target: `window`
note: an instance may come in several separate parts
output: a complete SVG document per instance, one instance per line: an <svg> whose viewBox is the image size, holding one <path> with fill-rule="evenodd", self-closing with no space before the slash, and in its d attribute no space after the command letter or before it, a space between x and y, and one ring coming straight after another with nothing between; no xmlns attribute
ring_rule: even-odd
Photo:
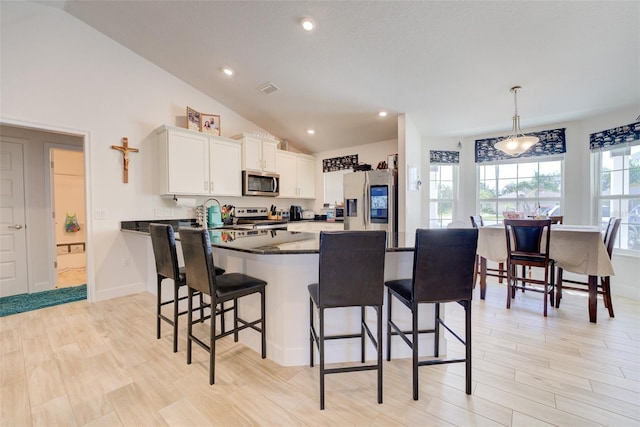
<svg viewBox="0 0 640 427"><path fill-rule="evenodd" d="M538 157L517 161L513 161L496 164L479 164L479 192L480 212L486 224L498 223L502 221L504 212L509 211L519 212L522 217L535 214L538 209L544 214L549 216L562 214L563 160L555 159L548 159L542 160Z"/></svg>
<svg viewBox="0 0 640 427"><path fill-rule="evenodd" d="M430 185L429 197L430 199L429 208L430 212L429 217L429 228L446 228L454 216L455 212L455 201L457 197L457 186L458 164L431 164L429 181Z"/></svg>
<svg viewBox="0 0 640 427"><path fill-rule="evenodd" d="M602 228L606 227L610 217L618 217L622 219L616 244L617 248L640 251L640 140L632 143L616 145L606 151L593 152L597 171L596 195L595 199L597 216Z"/></svg>

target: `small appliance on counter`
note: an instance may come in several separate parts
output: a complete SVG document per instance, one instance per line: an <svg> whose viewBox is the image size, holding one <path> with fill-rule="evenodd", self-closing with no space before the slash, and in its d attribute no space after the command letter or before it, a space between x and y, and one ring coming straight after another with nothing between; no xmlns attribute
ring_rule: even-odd
<svg viewBox="0 0 640 427"><path fill-rule="evenodd" d="M293 205L290 208L289 220L292 221L299 221L303 219L302 217L303 215L303 211L301 206Z"/></svg>
<svg viewBox="0 0 640 427"><path fill-rule="evenodd" d="M222 219L222 214L219 205L213 205L208 207L207 212L207 228L216 228L224 226Z"/></svg>
<svg viewBox="0 0 640 427"><path fill-rule="evenodd" d="M203 204L196 207L196 221L200 227L214 228L221 227L224 225L222 218L222 209L221 205L217 199L213 198L208 198ZM207 206L209 201L214 201L216 205Z"/></svg>
<svg viewBox="0 0 640 427"><path fill-rule="evenodd" d="M312 210L303 210L302 213L302 219L307 220L311 220L315 219L315 212Z"/></svg>

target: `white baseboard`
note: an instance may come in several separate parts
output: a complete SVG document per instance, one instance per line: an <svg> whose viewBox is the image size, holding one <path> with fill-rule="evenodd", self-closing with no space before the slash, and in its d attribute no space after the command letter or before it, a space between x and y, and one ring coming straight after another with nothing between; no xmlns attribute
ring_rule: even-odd
<svg viewBox="0 0 640 427"><path fill-rule="evenodd" d="M106 290L95 290L95 296L94 301L101 301L134 294L147 291L145 282L139 282L116 288L110 288Z"/></svg>

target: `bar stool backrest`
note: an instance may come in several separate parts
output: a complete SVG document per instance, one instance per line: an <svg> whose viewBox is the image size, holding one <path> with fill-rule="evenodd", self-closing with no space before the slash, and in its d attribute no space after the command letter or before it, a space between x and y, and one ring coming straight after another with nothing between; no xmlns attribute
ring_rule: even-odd
<svg viewBox="0 0 640 427"><path fill-rule="evenodd" d="M179 277L179 268L176 248L176 244L174 231L171 225L164 224L150 223L149 228L155 260L157 274L176 281Z"/></svg>
<svg viewBox="0 0 640 427"><path fill-rule="evenodd" d="M215 291L215 282L216 278L215 269L213 261L212 250L209 234L206 229L180 229L180 235L181 245L185 263L187 281L187 285L191 288L211 296Z"/></svg>
<svg viewBox="0 0 640 427"><path fill-rule="evenodd" d="M442 302L468 300L472 300L475 257L476 253L478 234L478 228L469 229L420 229L416 230L412 286L413 300L417 302Z"/></svg>
<svg viewBox="0 0 640 427"><path fill-rule="evenodd" d="M349 231L321 232L320 239L318 298L318 306L323 307L341 307L375 305L382 305L384 296L384 264L386 248L386 231L382 230L370 231Z"/></svg>

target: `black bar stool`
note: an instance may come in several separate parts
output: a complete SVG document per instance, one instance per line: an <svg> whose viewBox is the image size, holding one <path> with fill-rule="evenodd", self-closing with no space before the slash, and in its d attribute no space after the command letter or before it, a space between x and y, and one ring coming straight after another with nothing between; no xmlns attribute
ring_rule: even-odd
<svg viewBox="0 0 640 427"><path fill-rule="evenodd" d="M167 224L150 223L149 228L154 254L157 276L157 301L156 305L157 311L157 339L161 339L161 321L165 321L173 327L173 352L178 352L178 327L179 317L187 313L187 310L179 311L179 301L187 299L186 295L179 297L179 289L186 285L185 272L184 267L179 267L177 255L175 235L172 226ZM162 282L166 279L171 279L174 283L174 290L173 299L163 301L162 296ZM173 304L173 317L168 317L162 313L162 306ZM199 295L200 299L201 314L201 318L204 318L202 295ZM215 274L220 274L224 273L224 269L218 268Z"/></svg>
<svg viewBox="0 0 640 427"><path fill-rule="evenodd" d="M418 229L416 233L413 272L413 278L394 280L385 282L388 291L387 312L387 360L391 361L391 337L397 335L412 349L413 399L418 401L418 367L427 365L466 362L466 394L471 394L471 303L473 291L473 279L478 233L478 229ZM434 333L434 356L439 357L440 324L465 346L465 359L440 359L419 361L419 348L418 344L419 334ZM465 308L465 340L447 326L440 316L440 303L457 302ZM410 331L403 331L392 319L392 295L411 311L412 327ZM435 320L433 329L418 329L418 309L420 303L435 303Z"/></svg>
<svg viewBox="0 0 640 427"><path fill-rule="evenodd" d="M319 352L320 388L320 410L325 408L325 375L329 374L369 370L376 370L378 375L378 403L382 403L382 308L384 296L384 265L386 246L386 231L356 231L320 232L319 265L319 282L308 286L310 298L310 366L314 367L314 341ZM361 363L365 364L365 332L377 351L377 363L336 368L325 368L325 340L357 338L361 339ZM361 312L360 333L332 335L325 335L325 310L339 307L360 307ZM377 332L375 338L365 320L365 310L367 306L373 307L377 315ZM318 322L319 334L314 327L314 306L318 310L319 316Z"/></svg>
<svg viewBox="0 0 640 427"><path fill-rule="evenodd" d="M267 282L241 273L227 273L220 275L215 275L215 270L209 233L206 229L180 229L180 239L186 268L188 293L189 294L188 307L187 364L191 364L192 354L192 341L199 345L210 354L209 381L211 385L215 383L215 344L217 340L232 334L234 335L234 341L238 342L238 332L249 328L261 333L261 355L264 360L266 356L265 320L265 289ZM192 297L197 291L210 297L209 308L212 312L217 305L232 300L234 306L223 311L233 311L234 323L233 328L227 331L216 332L216 316L209 317L211 322L208 343L193 335L193 304ZM237 307L238 299L256 293L260 294L261 306L261 314L259 319L252 321L248 321L239 317Z"/></svg>

